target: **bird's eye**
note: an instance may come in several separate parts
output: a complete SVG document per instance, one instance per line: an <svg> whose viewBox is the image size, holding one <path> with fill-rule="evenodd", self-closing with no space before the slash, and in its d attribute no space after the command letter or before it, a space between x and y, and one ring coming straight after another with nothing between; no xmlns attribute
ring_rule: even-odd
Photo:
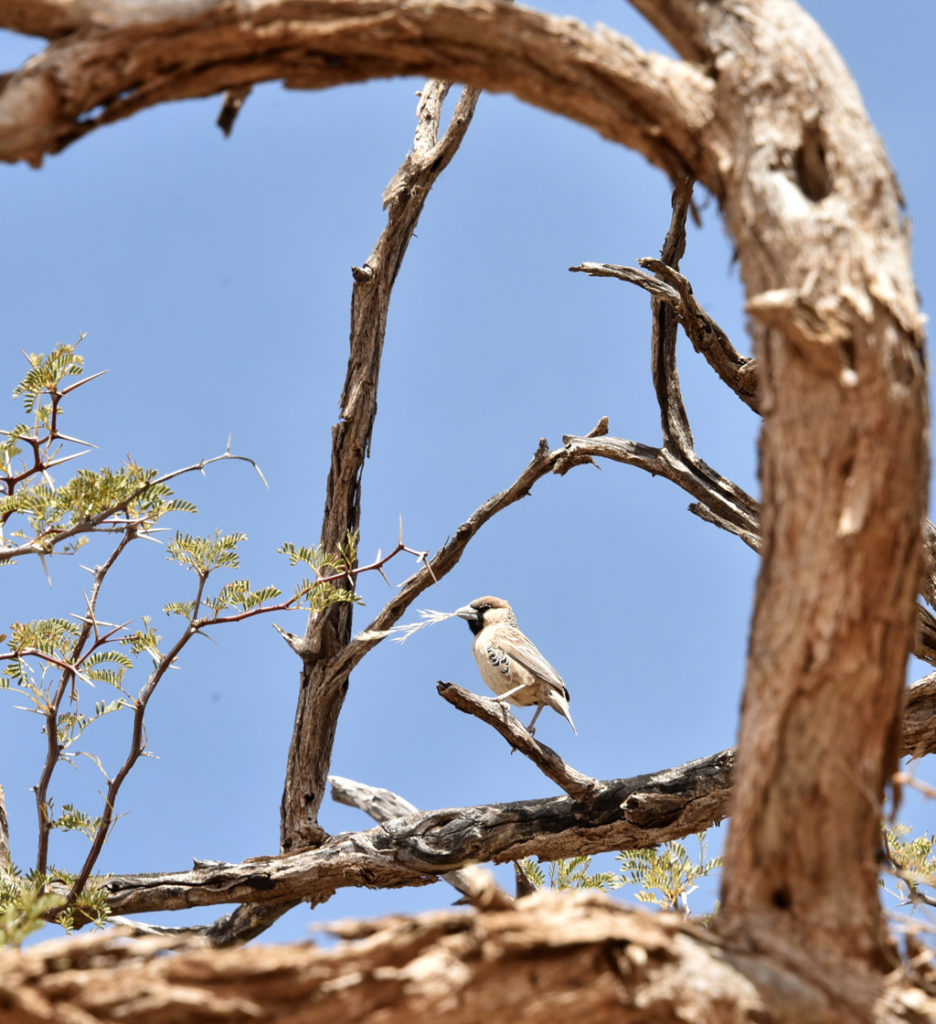
<svg viewBox="0 0 936 1024"><path fill-rule="evenodd" d="M482 614L491 609L491 605L485 603L477 606L477 611Z"/></svg>

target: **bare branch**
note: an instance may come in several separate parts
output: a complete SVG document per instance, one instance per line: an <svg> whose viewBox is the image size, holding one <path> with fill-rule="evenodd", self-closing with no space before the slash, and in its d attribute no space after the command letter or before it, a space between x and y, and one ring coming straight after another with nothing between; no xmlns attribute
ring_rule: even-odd
<svg viewBox="0 0 936 1024"><path fill-rule="evenodd" d="M10 862L9 828L5 800L5 796L2 784L0 784L0 872L10 866Z"/></svg>
<svg viewBox="0 0 936 1024"><path fill-rule="evenodd" d="M568 269L573 272L583 272L595 277L612 277L636 285L658 298L672 305L676 315L696 351L702 355L726 385L755 412L760 412L758 387L760 377L755 358L741 356L721 328L695 298L689 281L661 260L652 258L640 258L637 263L655 273L655 277L640 269L613 264L586 262Z"/></svg>
<svg viewBox="0 0 936 1024"><path fill-rule="evenodd" d="M599 793L602 784L595 779L578 772L566 763L556 751L535 739L505 705L496 699L479 696L453 684L439 681L436 688L442 697L458 709L480 719L493 727L505 738L512 748L524 754L549 778L562 788L573 799L587 803Z"/></svg>
<svg viewBox="0 0 936 1024"><path fill-rule="evenodd" d="M0 91L0 159L40 163L44 154L56 152L90 131L160 102L207 95L278 78L291 88L314 89L376 77L417 74L512 93L528 102L592 126L605 136L638 149L673 176L679 176L706 152L714 88L711 78L696 67L643 50L608 29L592 30L575 20L485 0L375 0L350 4L342 0L231 0L227 3L193 0L58 4L43 0L58 12L47 33L66 33L79 24L85 30L59 39L7 80ZM42 25L21 3L5 0L0 6L0 23L25 31ZM667 124L667 139L645 129L648 123ZM713 158L707 175L696 174L717 187L717 169ZM145 32L146 47L137 44Z"/></svg>
<svg viewBox="0 0 936 1024"><path fill-rule="evenodd" d="M755 359L742 357L718 325L696 301L689 281L661 260L641 257L638 262L658 275L653 278L643 270L614 264L587 262L568 269L597 277L612 277L641 287L659 301L671 304L694 348L703 355L726 385L755 412L760 412L759 370ZM690 457L685 465L680 457L674 460L668 451L618 439L607 439L617 453L590 451L587 439L563 438L575 447L572 465L601 453L667 478L697 498L703 493L709 496L689 506L689 510L703 520L737 535L756 551L760 551L758 505L728 479L718 476L718 487L710 487L712 470ZM928 518L924 525L923 553L924 561L920 592L931 607L936 608L936 528ZM923 607L918 605L916 634L912 654L936 666L936 617ZM745 508L745 515L740 520L731 506L737 504ZM664 390L662 401L670 402L670 395ZM727 507L722 500L733 491Z"/></svg>
<svg viewBox="0 0 936 1024"><path fill-rule="evenodd" d="M389 820L369 831L333 836L317 848L276 856L256 857L240 864L210 863L197 865L191 871L154 875L108 876L100 881L112 910L123 915L226 903L267 904L293 900L322 902L339 887L364 886L378 888L431 884L442 874L484 861L505 862L532 855L547 859L653 845L705 829L726 816L731 782L732 752L721 753L662 773L600 783L593 800L586 805L565 797L433 811Z"/></svg>
<svg viewBox="0 0 936 1024"><path fill-rule="evenodd" d="M697 302L688 280L662 260L643 258L637 261L672 287L675 293L674 310L695 350L700 353L728 387L755 412L760 412L759 385L759 373L755 358L741 356L722 329ZM633 282L643 286L643 282L634 277Z"/></svg>
<svg viewBox="0 0 936 1024"><path fill-rule="evenodd" d="M239 864L199 863L189 872L107 877L101 881L114 913L129 914L240 902L258 909L286 901L323 902L338 888L350 886L387 887L430 884L441 874L486 861L499 863L531 856L552 860L569 856L647 847L702 831L725 818L730 809L734 752L729 750L655 774L600 782L589 803L580 803L567 796L424 812L386 820L378 829L332 837L317 849L285 855L256 857ZM902 753L916 756L936 750L936 675L907 687Z"/></svg>
<svg viewBox="0 0 936 1024"><path fill-rule="evenodd" d="M759 545L758 505L744 490L699 460L689 465L664 449L655 448L636 442L613 437L590 438L565 435L563 441L565 446L556 462L556 473L563 473L586 458L600 457L638 467L652 474L665 477L699 500L704 505L714 522L738 536L757 552Z"/></svg>
<svg viewBox="0 0 936 1024"><path fill-rule="evenodd" d="M652 381L660 410L664 449L690 463L695 460L694 443L682 397L676 362L677 319L670 304L656 296L651 296L651 361ZM677 184L672 195L672 218L662 249L661 262L676 269L685 251L686 239L685 225L692 198L692 180L683 176Z"/></svg>
<svg viewBox="0 0 936 1024"><path fill-rule="evenodd" d="M370 786L348 779L333 775L328 777L332 787L332 797L336 802L359 808L379 822L385 822L398 817L406 817L418 813L418 809L407 800L387 789ZM491 872L473 864L458 870L444 873L440 877L465 896L465 901L479 909L506 909L515 905L513 899L498 886Z"/></svg>
<svg viewBox="0 0 936 1024"><path fill-rule="evenodd" d="M435 181L452 159L469 125L479 95L477 90L464 89L447 130L440 138L439 125L448 85L430 81L424 88L418 110L414 145L384 193L387 223L363 268L355 270L352 297L351 348L340 406L341 418L333 429L331 460L320 539L323 550L336 550L345 538L359 529L361 510L361 478L376 415L379 372L391 291L424 204ZM352 609L344 603L310 615L302 648L302 681L287 765L281 809L281 849L290 850L319 843L325 835L316 818L324 795L337 723L352 665L337 666L351 639ZM345 586L354 587L350 577Z"/></svg>
<svg viewBox="0 0 936 1024"><path fill-rule="evenodd" d="M695 497L701 505L691 507L695 513L737 535L755 550L759 550L758 504L738 486L707 465L696 453L679 382L676 357L676 342L680 294L674 284L682 279L678 272L678 262L685 250L685 225L692 198L692 181L683 177L674 189L672 218L661 252L661 260L651 261L659 279L670 274L669 281L653 280L640 271L608 264L587 263L569 269L597 276L612 276L644 287L651 295L652 326L651 337L651 362L653 382L661 417L663 444L659 449L633 442L608 437L564 438L568 460L555 471L562 473L568 468L598 453L644 469L655 475L663 475Z"/></svg>
<svg viewBox="0 0 936 1024"><path fill-rule="evenodd" d="M532 459L513 483L487 500L453 531L448 541L428 560L428 564L401 584L397 593L368 625L349 642L336 658L331 671L338 675L348 673L380 640L381 635L393 627L419 595L447 574L458 562L472 538L484 524L505 508L529 495L532 487L539 479L551 472L561 463L572 466L572 460L566 457L564 449L550 450L546 440L541 438ZM586 455L580 462L590 461Z"/></svg>

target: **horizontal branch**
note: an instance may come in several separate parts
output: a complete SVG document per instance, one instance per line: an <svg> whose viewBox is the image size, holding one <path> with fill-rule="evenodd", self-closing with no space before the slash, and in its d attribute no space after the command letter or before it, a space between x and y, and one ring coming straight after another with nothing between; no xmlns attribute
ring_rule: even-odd
<svg viewBox="0 0 936 1024"><path fill-rule="evenodd" d="M733 533L758 552L760 547L758 505L745 491L700 460L686 461L673 451L611 436L599 437L564 435L561 456L557 459L555 471L561 475L573 466L599 457L637 467L654 475L666 478L697 499L712 514L710 521Z"/></svg>
<svg viewBox="0 0 936 1024"><path fill-rule="evenodd" d="M587 805L566 796L424 812L391 819L371 830L332 837L319 848L288 854L252 858L241 863L200 862L190 871L105 877L100 883L113 913L132 914L238 902L259 904L298 900L321 902L341 887L389 888L432 884L442 874L482 862L500 863L532 856L546 860L627 849L646 848L704 830L728 816L732 789L733 751L729 750L662 772L598 783L594 797ZM936 673L907 688L903 754L919 756L936 751Z"/></svg>
<svg viewBox="0 0 936 1024"><path fill-rule="evenodd" d="M340 887L390 888L431 884L442 874L482 861L500 863L532 856L548 859L654 845L707 828L727 815L733 757L729 750L669 771L601 783L595 798L587 805L562 797L431 811L388 821L368 831L335 836L317 848L296 853L252 858L239 864L199 861L191 871L106 877L101 883L111 910L122 915L230 903L267 903L298 899L320 902Z"/></svg>
<svg viewBox="0 0 936 1024"><path fill-rule="evenodd" d="M596 891L546 892L520 901L516 909L478 913L450 909L364 922L344 921L329 930L345 941L335 950L308 943L227 950L179 949L180 939L152 938L127 943L125 933L110 931L43 943L22 951L0 950L3 991L18 1024L37 1024L48 1021L132 1021L136 1024L161 1024L168 1020L254 1020L280 1024L297 1021L297 1007L307 1008L306 1019L410 1024L413 1020L452 1024L516 1019L555 1024L604 1022L655 1024L677 1020L831 1021L844 1020L841 1003L821 984L805 979L777 960L729 949L711 930L698 928L675 914L652 914L626 907ZM892 1023L934 1019L936 999L908 987L897 970L878 993L875 1021Z"/></svg>
<svg viewBox="0 0 936 1024"><path fill-rule="evenodd" d="M637 467L654 476L664 477L698 500L688 507L691 512L706 521L737 536L756 552L760 552L760 523L758 503L741 488L700 461L686 461L673 452L634 441L611 436L596 436L592 434L584 436L564 435L564 447L549 454L552 471L560 475L577 465L603 458ZM917 628L911 653L928 664L936 665L936 618L922 606L917 605ZM930 534L936 534L936 529L927 520L927 566L933 560L931 552L936 544L929 542ZM925 574L926 584L922 591L926 594L933 594L933 580Z"/></svg>

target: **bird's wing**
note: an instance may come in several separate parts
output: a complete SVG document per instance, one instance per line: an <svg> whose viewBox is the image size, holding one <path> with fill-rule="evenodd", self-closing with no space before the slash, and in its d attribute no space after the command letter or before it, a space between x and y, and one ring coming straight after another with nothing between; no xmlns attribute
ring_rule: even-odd
<svg viewBox="0 0 936 1024"><path fill-rule="evenodd" d="M560 675L526 636L518 630L511 630L497 638L497 643L513 658L521 665L562 693L568 698L568 691Z"/></svg>

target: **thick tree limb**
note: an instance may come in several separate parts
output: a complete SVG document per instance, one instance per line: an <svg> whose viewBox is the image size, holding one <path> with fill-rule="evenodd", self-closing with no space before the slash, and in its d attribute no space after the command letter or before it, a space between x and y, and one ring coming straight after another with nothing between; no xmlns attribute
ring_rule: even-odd
<svg viewBox="0 0 936 1024"><path fill-rule="evenodd" d="M590 125L605 136L638 149L675 177L689 167L706 183L716 181L715 165L702 175L697 165L706 149L705 134L711 127L713 81L696 67L645 51L608 29L590 30L579 22L488 0L232 0L226 2L143 0L129 4L79 4L43 2L55 15L46 31L57 35L82 25L82 32L58 39L0 87L0 160L39 162L100 125L122 119L156 103L211 94L279 78L289 87L311 89L393 75L419 75L464 82L495 91L509 91L533 104ZM24 31L39 29L41 19L19 0L1 0L0 24ZM667 138L646 128L650 123L667 125Z"/></svg>
<svg viewBox="0 0 936 1024"><path fill-rule="evenodd" d="M351 1022L475 1024L479 1021L534 1020L541 1024L596 1024L670 1024L675 1020L717 1021L727 1024L756 1020L764 1024L846 1024L857 1018L820 984L807 982L780 964L730 951L711 932L698 929L674 915L647 915L624 907L595 892L543 893L520 901L517 909L481 914L447 910L409 917L335 926L336 933L350 941L327 951L308 944L219 951L194 949L165 956L175 943L155 938L132 943L112 932L44 943L22 952L0 951L0 1002L8 1024L37 1024L51 1020L97 1022L133 1020L137 1024L161 1024L168 1020L259 1020L277 1024L297 1021L297 1006L310 1020ZM934 1018L936 999L905 988L899 976L875 993L875 1019L885 1024Z"/></svg>
<svg viewBox="0 0 936 1024"><path fill-rule="evenodd" d="M359 808L379 822L385 822L398 817L406 817L418 813L418 808L397 794L384 788L369 786L356 781L332 775L328 777L332 788L332 797L337 802ZM470 865L455 871L444 873L439 877L465 896L465 901L478 909L507 909L514 906L514 900L498 886L492 873L475 865Z"/></svg>
<svg viewBox="0 0 936 1024"><path fill-rule="evenodd" d="M209 862L181 872L106 877L101 883L114 913L131 914L230 903L262 904L296 900L323 902L339 887L360 886L379 888L432 884L440 874L487 861L502 863L532 855L546 859L652 845L704 829L726 816L730 791L732 756L728 751L668 771L601 783L588 805L563 797L426 812L390 820L369 831L334 836L315 849L284 855L257 857L238 864Z"/></svg>
<svg viewBox="0 0 936 1024"><path fill-rule="evenodd" d="M445 873L488 861L499 863L534 856L547 860L577 855L647 847L702 831L728 816L731 802L734 752L729 750L659 773L599 782L589 802L577 802L567 796L424 812L389 818L377 829L332 837L319 848L286 855L256 857L238 864L211 862L197 864L191 871L107 877L101 880L113 913L132 914L242 901L245 911L287 901L322 902L341 886L390 887L430 884ZM907 688L903 753L917 757L936 752L936 673Z"/></svg>

